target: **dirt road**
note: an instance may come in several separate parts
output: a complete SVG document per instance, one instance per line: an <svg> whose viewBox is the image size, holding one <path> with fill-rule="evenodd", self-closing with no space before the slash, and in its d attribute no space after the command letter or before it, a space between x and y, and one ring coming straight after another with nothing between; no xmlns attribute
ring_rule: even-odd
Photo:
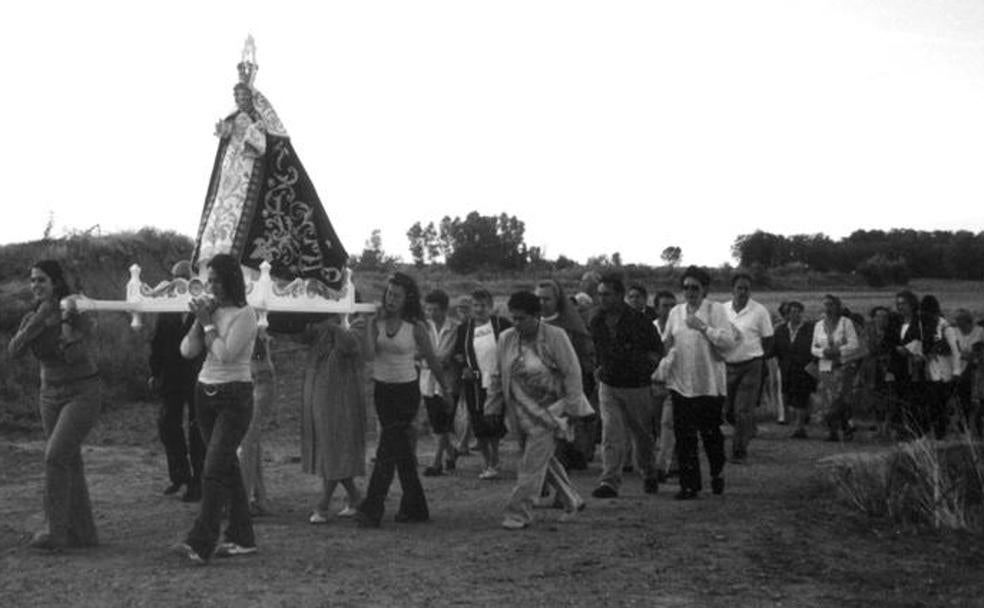
<svg viewBox="0 0 984 608"><path fill-rule="evenodd" d="M562 606L866 606L982 605L984 594L984 545L980 536L901 532L847 511L819 479L817 459L845 449L875 449L864 436L851 445L790 441L787 428L764 424L746 466L727 466L727 493L682 503L671 499L676 487L664 486L656 496L644 495L638 478L630 476L619 499L590 499L599 463L573 477L589 504L580 520L557 524L558 511L539 511L542 519L531 529L512 533L499 527L499 512L511 487L515 446L507 441L505 477L493 482L478 480L479 458L460 459L456 475L424 479L434 521L414 525L392 523L395 488L382 529L365 531L342 519L317 527L306 522L319 490L317 480L300 473L294 424L268 431L265 469L275 514L255 520L260 553L195 567L166 551L191 525L196 507L160 494L166 484L163 453L153 433L150 410L133 407L103 419L83 454L102 543L98 548L55 555L38 554L25 547L29 534L41 525L42 443L36 438L0 438L0 606ZM425 456L433 446L424 438L419 451Z"/></svg>

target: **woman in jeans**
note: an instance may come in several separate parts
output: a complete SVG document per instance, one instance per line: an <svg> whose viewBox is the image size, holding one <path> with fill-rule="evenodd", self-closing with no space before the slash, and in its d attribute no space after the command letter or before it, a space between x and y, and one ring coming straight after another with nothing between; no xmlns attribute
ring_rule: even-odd
<svg viewBox="0 0 984 608"><path fill-rule="evenodd" d="M253 390L251 360L257 333L255 312L246 303L243 275L238 260L228 254L218 254L208 264L208 282L212 296L192 300L189 307L197 319L181 343L181 354L187 358L193 358L203 351L207 354L196 385L195 401L198 424L207 448L203 476L202 500L198 517L184 542L175 546L175 550L197 564L205 564L212 555L221 557L254 553L256 549L247 495L236 452L249 427L253 411ZM229 521L224 534L224 542L219 543L221 519L227 506Z"/></svg>
<svg viewBox="0 0 984 608"><path fill-rule="evenodd" d="M90 352L91 326L88 320L78 315L72 300L66 300L66 311L60 311L60 301L70 294L61 266L55 261L44 259L30 269L30 286L35 299L34 309L24 317L8 348L11 355L17 357L30 350L39 361L41 370L40 412L46 439L45 454L45 485L44 502L47 530L38 532L31 542L31 547L41 550L59 551L67 547L94 546L98 541L81 456L81 444L95 422L100 410L100 386L96 365Z"/></svg>
<svg viewBox="0 0 984 608"><path fill-rule="evenodd" d="M356 519L360 527L379 527L384 511L384 502L395 471L399 476L403 492L400 507L394 518L398 522L423 522L429 519L428 507L418 475L416 459L413 448L413 425L421 400L415 357L419 351L432 369L441 369L424 318L418 287L412 278L402 273L395 273L388 281L379 316L368 324L368 352L374 355L373 375L374 387L374 401L381 430L373 469L365 498L358 508ZM443 377L437 377L442 396L451 394ZM361 319L353 327L361 325Z"/></svg>

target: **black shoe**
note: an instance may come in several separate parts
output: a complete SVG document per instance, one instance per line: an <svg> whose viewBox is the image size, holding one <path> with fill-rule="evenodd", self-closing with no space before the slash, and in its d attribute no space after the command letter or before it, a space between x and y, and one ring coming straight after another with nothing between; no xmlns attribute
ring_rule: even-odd
<svg viewBox="0 0 984 608"><path fill-rule="evenodd" d="M397 512L394 517L394 521L398 523L424 523L429 521L429 517L421 517L411 516L402 512Z"/></svg>
<svg viewBox="0 0 984 608"><path fill-rule="evenodd" d="M689 489L681 489L678 493L674 495L674 499L679 501L692 500L698 498L698 491Z"/></svg>
<svg viewBox="0 0 984 608"><path fill-rule="evenodd" d="M373 518L361 511L357 511L353 519L354 519L358 528L379 528L381 524L381 521Z"/></svg>
<svg viewBox="0 0 984 608"><path fill-rule="evenodd" d="M644 481L644 492L647 494L658 494L659 482L657 478L651 478Z"/></svg>
<svg viewBox="0 0 984 608"><path fill-rule="evenodd" d="M616 498L619 492L612 487L606 484L600 484L592 493L593 498Z"/></svg>
<svg viewBox="0 0 984 608"><path fill-rule="evenodd" d="M29 544L30 549L52 553L58 553L64 550L67 544L63 542L56 541L48 532L41 532L36 534L35 534Z"/></svg>
<svg viewBox="0 0 984 608"><path fill-rule="evenodd" d="M711 487L712 493L716 495L720 495L724 493L725 482L723 477L718 476L716 477L712 477L711 482Z"/></svg>
<svg viewBox="0 0 984 608"><path fill-rule="evenodd" d="M175 482L170 484L167 488L164 489L163 494L169 496L177 493L185 483L181 482Z"/></svg>
<svg viewBox="0 0 984 608"><path fill-rule="evenodd" d="M191 503L200 502L202 497L201 483L190 482L187 487L186 490L181 499L182 502Z"/></svg>
<svg viewBox="0 0 984 608"><path fill-rule="evenodd" d="M428 466L423 472L423 476L428 477L432 477L441 476L444 474L442 468L439 466Z"/></svg>

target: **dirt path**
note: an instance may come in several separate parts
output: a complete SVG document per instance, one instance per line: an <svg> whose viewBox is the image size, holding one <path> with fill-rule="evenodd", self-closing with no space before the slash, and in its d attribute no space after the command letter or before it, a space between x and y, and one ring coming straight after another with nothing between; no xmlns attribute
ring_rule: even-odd
<svg viewBox="0 0 984 608"><path fill-rule="evenodd" d="M455 476L424 479L434 521L420 525L395 524L390 518L395 501L391 494L387 519L380 530L359 530L346 520L315 527L305 521L319 489L315 478L300 474L293 426L267 432L266 476L276 515L256 520L259 555L212 562L207 568L193 567L165 550L191 526L196 507L159 494L165 484L163 454L151 430L147 410L130 409L99 426L84 454L102 545L96 549L43 556L24 547L29 534L41 525L42 444L36 440L0 440L0 606L542 606L874 606L981 605L984 588L984 545L980 536L901 533L848 512L818 480L817 459L845 449L842 445L787 440L787 428L764 424L748 465L727 467L727 494L683 503L671 500L676 487L664 486L655 498L642 493L640 479L630 476L620 499L590 499L598 464L573 476L590 506L575 523L557 524L558 511L539 511L542 518L533 529L511 533L498 527L499 511L511 487L513 473L493 482L477 480L478 457L461 459ZM508 441L505 468L511 473L516 448ZM863 438L850 449L873 449ZM433 446L423 439L419 451L426 455Z"/></svg>

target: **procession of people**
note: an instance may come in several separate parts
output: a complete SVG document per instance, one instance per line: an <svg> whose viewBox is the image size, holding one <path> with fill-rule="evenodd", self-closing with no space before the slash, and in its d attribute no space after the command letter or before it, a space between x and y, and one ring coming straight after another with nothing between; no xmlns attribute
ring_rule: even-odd
<svg viewBox="0 0 984 608"><path fill-rule="evenodd" d="M706 488L698 448L703 445L711 494L726 494L726 466L755 466L757 429L763 420L794 421L789 440L805 440L818 426L828 441L852 441L859 427L858 394L870 399L879 437L902 441L928 436L940 440L955 430L981 437L984 390L984 332L966 309L947 319L936 296L899 291L892 306L875 306L867 317L847 309L835 293L821 297L822 316L811 320L802 301L783 302L775 316L752 296L753 277L740 271L730 274L730 301L712 300L710 273L694 266L679 272L674 284L627 284L621 274L587 272L571 297L558 276L535 277L528 289L497 294L484 287L462 295L435 289L424 294L414 276L398 271L387 279L376 314L318 315L299 326L262 328L246 299L246 278L265 260L277 280L305 279L325 293L340 286L347 257L275 111L253 84L257 66L247 58L239 65L240 81L233 90L237 109L215 126L219 144L192 260L178 261L171 270L174 279L205 273L207 293L191 299L189 311L159 315L150 349L148 386L162 400L156 426L165 451L168 484L162 492L198 506L197 518L173 550L195 564L258 552L253 520L271 512L263 477L262 422L280 406L300 411L298 448L302 471L320 478L322 491L306 519L313 525L348 516L361 528L382 527L394 475L403 490L392 519L400 524L424 524L433 518L423 479L464 474L457 460L473 447L482 458L478 477L503 496L502 528L515 532L536 524L535 507L557 507L559 522L575 521L589 504L571 479L575 471L598 469L591 500L615 500L626 491L628 470L634 471L648 500L676 476L675 500L696 500ZM99 416L101 384L93 353L93 324L74 307L69 280L56 260L41 260L28 270L34 305L7 346L13 357L32 352L41 365L40 413L45 435L45 526L31 541L32 548L52 552L98 544L80 447ZM276 393L274 343L291 340L306 349L300 404L280 403ZM421 473L418 440L425 422L437 449ZM514 440L519 449L514 474L506 474L501 445ZM371 468L367 466L370 399L378 426ZM338 484L346 491L346 506L333 512L332 499ZM496 480L515 479L509 492Z"/></svg>

